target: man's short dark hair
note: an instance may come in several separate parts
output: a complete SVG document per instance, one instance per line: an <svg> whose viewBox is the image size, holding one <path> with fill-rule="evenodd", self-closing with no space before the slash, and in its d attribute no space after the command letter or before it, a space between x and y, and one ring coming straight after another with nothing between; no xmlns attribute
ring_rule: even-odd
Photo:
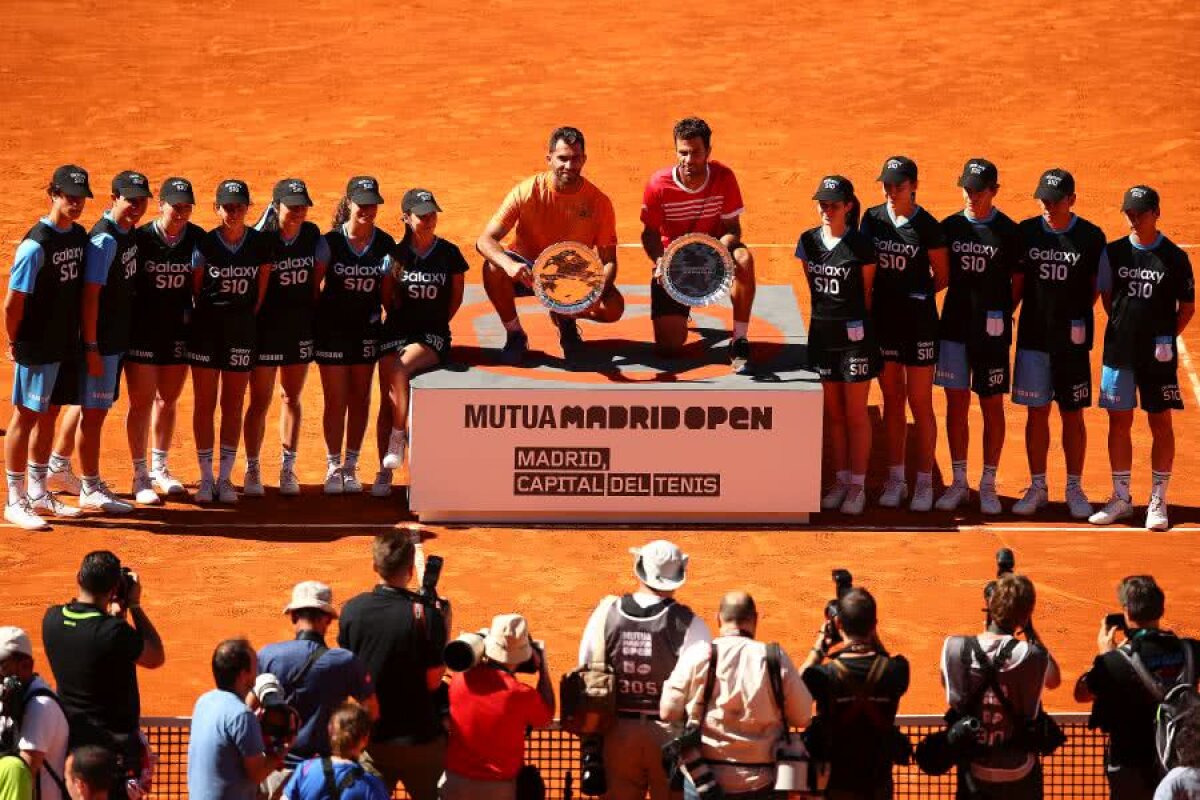
<svg viewBox="0 0 1200 800"><path fill-rule="evenodd" d="M407 531L392 530L377 535L372 545L373 564L375 572L385 580L395 578L405 571L414 568L415 548Z"/></svg>
<svg viewBox="0 0 1200 800"><path fill-rule="evenodd" d="M866 589L856 587L851 589L838 600L838 619L842 628L847 634L857 636L869 636L874 630L877 623L877 607L874 598Z"/></svg>
<svg viewBox="0 0 1200 800"><path fill-rule="evenodd" d="M673 131L675 141L684 141L697 138L701 139L706 149L710 149L712 132L710 126L702 119L695 117L689 117L676 122Z"/></svg>
<svg viewBox="0 0 1200 800"><path fill-rule="evenodd" d="M1133 575L1123 579L1118 588L1118 599L1130 620L1138 624L1158 621L1164 615L1165 594L1151 575Z"/></svg>
<svg viewBox="0 0 1200 800"><path fill-rule="evenodd" d="M82 561L77 577L78 586L91 595L102 596L107 594L117 587L121 579L121 563L118 557L110 551L102 550L88 553Z"/></svg>
<svg viewBox="0 0 1200 800"><path fill-rule="evenodd" d="M748 623L757 619L756 605L751 595L744 592L731 592L724 595L720 603L718 614L721 621L727 623Z"/></svg>
<svg viewBox="0 0 1200 800"><path fill-rule="evenodd" d="M551 134L549 139L548 150L553 151L559 141L561 141L572 147L577 146L581 151L585 151L585 141L583 133L579 129L568 126L564 126L555 129Z"/></svg>
<svg viewBox="0 0 1200 800"><path fill-rule="evenodd" d="M117 771L117 764L115 756L110 750L98 745L82 745L72 751L68 775L73 778L82 782L94 790L104 789L110 786Z"/></svg>
<svg viewBox="0 0 1200 800"><path fill-rule="evenodd" d="M303 608L290 611L290 617L293 624L302 619L312 623L317 623L328 617L333 617L328 612L315 608Z"/></svg>
<svg viewBox="0 0 1200 800"><path fill-rule="evenodd" d="M254 651L249 641L243 638L222 641L215 649L212 658L212 670L216 686L221 689L230 690L235 689L237 677L253 667Z"/></svg>

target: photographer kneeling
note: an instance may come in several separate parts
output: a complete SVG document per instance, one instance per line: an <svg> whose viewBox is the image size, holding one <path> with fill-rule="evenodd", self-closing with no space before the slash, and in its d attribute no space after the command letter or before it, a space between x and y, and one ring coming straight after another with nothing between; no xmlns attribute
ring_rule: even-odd
<svg viewBox="0 0 1200 800"><path fill-rule="evenodd" d="M1062 682L1058 666L1036 633L1032 621L1036 598L1033 583L1025 576L1006 573L998 577L987 601L989 618L986 631L975 636L954 636L946 638L941 659L942 677L953 716L969 717L977 723L976 745L972 747L966 764L959 764L957 795L958 800L1040 800L1043 795L1043 775L1038 751L1043 745L1032 732L1034 720L1040 715L1042 689L1054 689Z"/></svg>
<svg viewBox="0 0 1200 800"><path fill-rule="evenodd" d="M877 608L873 596L863 588L852 588L837 600L837 613L820 632L818 639L801 669L803 679L817 705L817 715L804 737L813 758L830 762L830 777L825 796L830 800L887 800L893 796L892 764L908 762L907 741L894 725L900 699L909 687L909 664L903 656L889 656L877 636ZM840 639L845 644L832 655L828 652Z"/></svg>
<svg viewBox="0 0 1200 800"><path fill-rule="evenodd" d="M442 800L516 800L516 780L524 761L524 743L527 727L544 728L551 724L555 711L555 695L544 653L531 640L525 619L518 614L496 615L483 642L483 658L467 671L453 675L450 685L450 719L445 781L441 791ZM520 681L515 674L518 670L536 670L538 677L536 690Z"/></svg>

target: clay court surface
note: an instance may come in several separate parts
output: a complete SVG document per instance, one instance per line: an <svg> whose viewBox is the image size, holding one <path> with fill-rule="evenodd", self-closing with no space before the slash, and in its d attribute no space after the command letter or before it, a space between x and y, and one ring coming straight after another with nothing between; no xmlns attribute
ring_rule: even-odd
<svg viewBox="0 0 1200 800"><path fill-rule="evenodd" d="M821 175L838 171L853 178L865 202L880 202L873 179L884 157L902 151L921 164L920 202L939 217L959 207L955 179L964 159L983 154L1001 165L1000 206L1016 219L1037 213L1031 192L1042 169L1058 165L1074 170L1080 188L1077 210L1116 237L1126 229L1118 208L1125 187L1147 181L1164 197L1162 228L1179 243L1200 243L1200 202L1193 188L1200 155L1200 63L1195 50L1200 14L1190 2L1161 2L1135 21L1124 4L1019 2L952 12L875 1L785 9L786 4L561 3L539 7L523 0L491 5L455 2L258 4L14 2L0 6L7 41L0 60L0 261L7 265L21 235L45 208L44 187L54 166L73 160L89 169L97 196L80 221L89 226L103 211L109 178L123 168L140 168L156 185L169 174L189 176L206 199L220 178L244 177L261 203L277 178L292 174L308 180L323 229L349 175L375 174L387 199L379 224L398 233L400 194L411 185L431 188L444 209L438 232L467 250L511 184L541 167L548 131L560 124L578 125L588 136L587 174L614 199L622 242L638 242L641 189L651 171L671 161L673 120L696 113L714 125L714 156L736 169L746 199L745 237L755 248L760 282L786 284L798 278L789 243L817 221L809 196ZM779 640L800 660L814 638L834 567L846 567L880 598L884 641L913 660L915 683L901 711L940 713L937 660L943 635L981 627L981 586L994 574L994 551L1008 545L1039 586L1038 627L1065 669L1065 687L1047 696L1051 709L1072 709L1069 686L1091 659L1099 619L1116 608L1114 585L1126 573L1153 572L1168 592L1168 624L1200 634L1196 533L1200 517L1200 386L1186 361L1180 377L1188 409L1175 417L1179 448L1171 491L1173 531L1101 530L1070 523L1061 505L1044 521L871 513L852 523L831 516L794 530L432 528L458 627L477 627L502 610L526 613L558 673L571 666L585 618L601 595L631 586L629 547L664 535L692 554L691 577L680 597L711 619L720 593L733 587L751 590L762 611L760 638ZM282 610L292 583L314 577L331 583L339 603L370 586L369 536L409 518L401 499L322 498L321 393L315 368L310 375L299 469L307 494L293 501L244 499L236 510L173 503L117 522L93 517L34 535L0 527L5 596L0 622L39 631L44 608L71 597L78 560L90 549L110 547L145 576L147 610L165 637L169 664L142 676L144 714L185 714L211 682L207 661L217 639L244 633L258 646L290 635ZM1021 412L1012 412L1000 479L1006 508L1026 484ZM1094 502L1109 492L1104 413L1093 408L1085 485ZM124 492L130 478L121 403L107 429L103 471ZM195 484L189 389L183 401L171 466ZM643 306L605 332L585 325L584 337L645 340L652 334ZM1134 497L1143 502L1149 490L1148 433L1139 419L1135 447ZM649 265L638 248L621 249L621 283L645 283ZM273 416L264 453L264 475L274 483L278 452ZM1055 443L1049 472L1052 498L1062 499L1063 465ZM364 449L363 478L369 481L377 464L372 432ZM779 442L799 459L815 457L815 442ZM2 418L7 421L11 367L4 364ZM216 218L202 201L192 220L210 228ZM548 344L549 325L530 319L530 334ZM948 473L950 460L940 430L939 465ZM981 465L976 442L969 471L974 484ZM1200 357L1200 327L1184 343Z"/></svg>

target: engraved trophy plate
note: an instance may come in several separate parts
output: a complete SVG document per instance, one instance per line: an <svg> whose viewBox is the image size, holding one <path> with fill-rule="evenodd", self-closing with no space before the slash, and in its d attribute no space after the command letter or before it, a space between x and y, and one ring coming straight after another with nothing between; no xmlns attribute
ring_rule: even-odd
<svg viewBox="0 0 1200 800"><path fill-rule="evenodd" d="M728 292L732 284L734 275L734 262L727 248L717 239L704 234L692 233L680 237L672 242L665 252L662 260L661 283L668 294L678 302L691 307L699 307L711 305L722 299Z"/></svg>
<svg viewBox="0 0 1200 800"><path fill-rule="evenodd" d="M532 268L534 293L540 302L551 310L564 315L576 315L582 313L595 304L604 290L605 281L603 263L593 249L577 242L568 241L548 246L538 257Z"/></svg>

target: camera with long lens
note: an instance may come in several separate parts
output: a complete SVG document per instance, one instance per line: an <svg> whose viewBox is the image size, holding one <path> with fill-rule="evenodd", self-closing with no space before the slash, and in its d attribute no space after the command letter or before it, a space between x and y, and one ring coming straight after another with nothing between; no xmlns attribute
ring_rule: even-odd
<svg viewBox="0 0 1200 800"><path fill-rule="evenodd" d="M486 628L475 632L465 632L446 644L443 651L443 659L447 668L455 672L465 672L473 668L485 659L485 640L488 632ZM538 669L536 656L532 656L514 667L512 672L530 674L538 674ZM540 652L544 650L544 643L537 640L530 640L534 650Z"/></svg>
<svg viewBox="0 0 1200 800"><path fill-rule="evenodd" d="M263 673L257 677L253 691L259 703L259 720L266 751L273 753L286 752L299 733L300 725L299 713L287 701L286 692L277 677L270 673Z"/></svg>
<svg viewBox="0 0 1200 800"><path fill-rule="evenodd" d="M582 794L594 796L604 795L608 792L603 754L603 738L596 736L585 736L580 739L580 782L579 787Z"/></svg>
<svg viewBox="0 0 1200 800"><path fill-rule="evenodd" d="M1007 574L1013 574L1015 567L1015 556L1012 550L1008 548L1001 548L996 555L997 572L996 576L997 580ZM985 585L983 592L985 603L984 611L989 626L992 622L987 606L998 582L994 579Z"/></svg>
<svg viewBox="0 0 1200 800"><path fill-rule="evenodd" d="M20 678L11 674L0 681L0 744L1 752L15 752L19 736L16 721L21 715L23 700L27 686Z"/></svg>
<svg viewBox="0 0 1200 800"><path fill-rule="evenodd" d="M701 729L699 725L689 725L684 732L663 746L663 763L669 775L679 769L689 778L696 790L697 796L706 800L722 800L725 796L710 767L704 760L701 750Z"/></svg>
<svg viewBox="0 0 1200 800"><path fill-rule="evenodd" d="M851 574L848 570L839 568L832 571L832 577L835 587L835 598L828 601L824 609L824 639L830 646L842 642L842 637L834 621L838 615L838 605L841 598L853 588L853 579Z"/></svg>

